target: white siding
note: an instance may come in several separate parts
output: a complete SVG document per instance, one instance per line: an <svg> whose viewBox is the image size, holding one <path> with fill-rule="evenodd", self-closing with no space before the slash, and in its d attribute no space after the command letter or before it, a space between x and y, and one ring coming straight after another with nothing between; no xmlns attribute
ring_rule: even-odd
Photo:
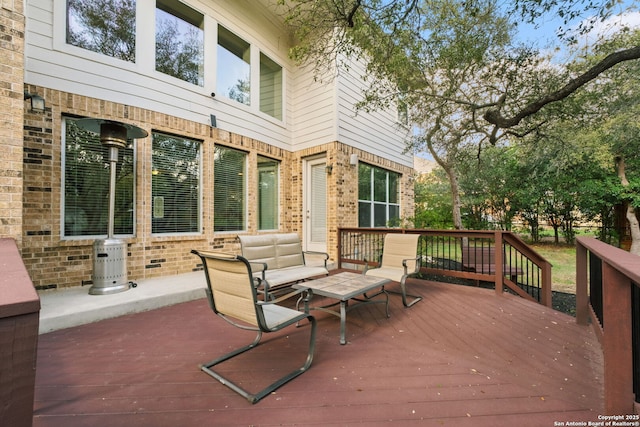
<svg viewBox="0 0 640 427"><path fill-rule="evenodd" d="M287 150L295 151L321 144L338 141L406 165L412 166L411 156L401 154L404 149L404 133L396 126L396 111L373 113L355 112L355 105L361 98L361 67L352 67L349 76L344 73L328 84L315 83L311 70L295 67L288 58L289 36L274 16L258 0L182 0L205 15L205 78L203 88L154 71L155 0L137 0L137 20L136 63L125 62L65 44L66 0L26 0L27 31L26 38L25 83L36 85L147 109L202 123L209 123L211 113L215 115L218 128L260 140ZM284 89L284 105L283 120L279 121L259 111L258 101L248 107L219 96L212 98L210 93L215 92L217 24L221 24L252 45L252 67L257 67L260 50L283 67Z"/></svg>
<svg viewBox="0 0 640 427"><path fill-rule="evenodd" d="M338 126L339 140L343 143L380 156L407 166L413 167L413 159L411 154L403 154L409 134L409 129L398 124L397 119L397 111L390 109L386 111L376 111L369 113L361 110L357 111L355 105L363 99L362 89L365 84L362 78L365 72L363 64L351 63L349 72L341 72L338 81L338 97L337 104L339 121Z"/></svg>
<svg viewBox="0 0 640 427"><path fill-rule="evenodd" d="M312 70L296 70L294 92L294 133L293 148L297 150L328 142L337 141L407 166L413 167L413 159L411 154L403 154L409 134L409 129L397 124L397 112L393 109L368 113L364 111L356 111L356 105L362 98L363 81L361 77L364 73L364 65L351 63L349 71L341 70L332 82L325 84L314 82Z"/></svg>
<svg viewBox="0 0 640 427"><path fill-rule="evenodd" d="M65 44L66 1L26 0L27 27L25 73L26 83L144 108L207 124L211 114L216 115L217 125L222 129L255 138L286 149L290 149L291 81L291 63L288 57L288 35L265 16L258 2L247 0L218 0L214 2L184 1L205 15L205 63L215 68L206 70L204 87L193 85L155 71L153 61L154 44L155 0L138 0L138 15L136 48L138 55L135 65ZM208 34L214 32L219 22L250 43L255 57L259 49L283 67L285 83L285 109L282 122L258 111L259 105L248 107L217 97L212 99L210 94L215 91L215 70L216 40Z"/></svg>
<svg viewBox="0 0 640 427"><path fill-rule="evenodd" d="M336 93L334 82L327 84L314 83L312 70L301 68L296 71L294 83L294 97L293 101L294 109L293 115L294 121L292 146L294 151L338 140L337 125Z"/></svg>

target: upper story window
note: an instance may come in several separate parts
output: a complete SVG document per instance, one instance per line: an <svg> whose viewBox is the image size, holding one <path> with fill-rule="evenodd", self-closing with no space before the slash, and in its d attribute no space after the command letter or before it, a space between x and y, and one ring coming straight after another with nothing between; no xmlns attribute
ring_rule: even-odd
<svg viewBox="0 0 640 427"><path fill-rule="evenodd" d="M402 98L398 98L397 103L397 122L405 126L409 126L409 119L408 106L406 102Z"/></svg>
<svg viewBox="0 0 640 427"><path fill-rule="evenodd" d="M250 57L250 44L234 34L219 24L218 29L217 86L217 93L228 98L246 105L250 105L251 70Z"/></svg>
<svg viewBox="0 0 640 427"><path fill-rule="evenodd" d="M213 26L205 24L211 20L210 16L190 6L187 0L66 0L55 3L56 15L65 18L64 25L56 26L54 34L54 47L72 54L86 56L88 75L101 74L95 67L105 66L122 69L125 73L112 73L103 67L106 79L119 79L123 84L115 92L121 95L137 85L141 90L138 95L150 90L194 103L194 96L215 94L220 98L236 101L235 107L269 119L283 121L286 107L285 74L282 63L285 59L263 53L262 48L271 37L261 38L254 44L219 23ZM79 53L77 47L97 53ZM104 89L106 83L102 80L96 85ZM217 44L216 49L208 45L209 41ZM216 34L213 39L205 30ZM165 75L182 80L175 81ZM126 73L130 74L129 78L123 78Z"/></svg>
<svg viewBox="0 0 640 427"><path fill-rule="evenodd" d="M283 86L282 67L261 52L260 55L260 111L261 111L277 119L282 120L282 112L283 108L282 101L282 92Z"/></svg>
<svg viewBox="0 0 640 427"><path fill-rule="evenodd" d="M199 86L204 86L204 15L190 8L177 0L157 0L156 5L156 70Z"/></svg>
<svg viewBox="0 0 640 427"><path fill-rule="evenodd" d="M75 237L94 238L108 235L108 200L110 183L109 148L101 143L99 135L78 128L72 118L63 118L64 123L63 132L64 151L63 156L63 218L62 233L63 237ZM118 160L116 164L114 230L115 235L134 235L134 188L135 183L133 142L129 141L128 147L118 150Z"/></svg>
<svg viewBox="0 0 640 427"><path fill-rule="evenodd" d="M258 207L257 211L258 217L258 230L277 230L279 222L278 220L279 214L279 162L275 160L260 156L258 156Z"/></svg>
<svg viewBox="0 0 640 427"><path fill-rule="evenodd" d="M66 40L69 44L129 62L135 62L136 10L136 0L104 0L99 2L91 0L67 0L67 23Z"/></svg>
<svg viewBox="0 0 640 427"><path fill-rule="evenodd" d="M390 222L394 222L398 220L400 215L399 200L399 181L400 175L377 167L362 163L359 163L358 170L359 227L385 227Z"/></svg>
<svg viewBox="0 0 640 427"><path fill-rule="evenodd" d="M215 145L214 154L214 231L240 231L245 229L246 219L246 153L233 149Z"/></svg>
<svg viewBox="0 0 640 427"><path fill-rule="evenodd" d="M152 233L195 233L200 231L200 141L154 132L152 143Z"/></svg>

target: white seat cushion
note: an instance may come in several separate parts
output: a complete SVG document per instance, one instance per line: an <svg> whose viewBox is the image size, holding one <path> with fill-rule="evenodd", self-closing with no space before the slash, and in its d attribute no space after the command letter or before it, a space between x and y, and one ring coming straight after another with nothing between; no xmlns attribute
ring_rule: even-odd
<svg viewBox="0 0 640 427"><path fill-rule="evenodd" d="M294 267L291 267L274 270L266 270L266 279L271 286L276 286L282 284L295 282L316 276L327 275L329 271L323 267L305 266L298 266Z"/></svg>

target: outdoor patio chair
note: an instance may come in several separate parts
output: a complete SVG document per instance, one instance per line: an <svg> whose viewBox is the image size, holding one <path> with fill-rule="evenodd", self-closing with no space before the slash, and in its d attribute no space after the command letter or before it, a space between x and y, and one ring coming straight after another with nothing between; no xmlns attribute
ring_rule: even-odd
<svg viewBox="0 0 640 427"><path fill-rule="evenodd" d="M422 296L410 295L406 293L406 280L408 276L418 273L420 265L420 258L417 253L419 234L403 234L389 233L385 235L382 254L377 268L369 269L366 263L363 273L368 276L382 277L400 283L401 287L402 302L405 307L409 307L422 299ZM414 298L411 302L407 302L407 296Z"/></svg>
<svg viewBox="0 0 640 427"><path fill-rule="evenodd" d="M212 311L234 326L243 329L256 331L257 335L253 342L200 366L202 370L247 399L254 404L270 393L307 370L311 365L315 348L316 320L312 315L276 304L286 299L301 294L302 290L296 291L267 302L259 300L248 260L238 255L191 250L202 259L207 285L206 291ZM311 327L308 354L304 364L271 384L262 390L253 394L219 373L214 371L213 367L221 363L256 347L260 342L263 333L275 332L291 325L295 326L304 319L309 320Z"/></svg>

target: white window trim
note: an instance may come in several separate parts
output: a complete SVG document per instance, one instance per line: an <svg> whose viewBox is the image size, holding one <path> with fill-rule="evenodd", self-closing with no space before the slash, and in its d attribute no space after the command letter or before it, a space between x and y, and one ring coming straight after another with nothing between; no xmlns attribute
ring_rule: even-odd
<svg viewBox="0 0 640 427"><path fill-rule="evenodd" d="M252 89L251 94L251 105L247 106L223 97L214 97L217 102L221 102L233 108L239 109L265 120L274 125L285 128L287 121L287 109L288 101L286 97L289 74L286 67L282 66L284 59L255 38L246 33L233 22L226 21L216 14L195 5L190 0L183 3L204 15L204 86L199 86L165 74L155 70L155 1L136 0L136 62L125 61L75 46L66 43L67 4L65 0L53 1L53 50L62 53L76 57L80 61L88 61L142 75L199 95L210 97L216 93L217 81L217 26L222 25L248 43L250 47ZM260 51L282 67L282 120L260 111L259 100L259 78L260 70L259 55Z"/></svg>

